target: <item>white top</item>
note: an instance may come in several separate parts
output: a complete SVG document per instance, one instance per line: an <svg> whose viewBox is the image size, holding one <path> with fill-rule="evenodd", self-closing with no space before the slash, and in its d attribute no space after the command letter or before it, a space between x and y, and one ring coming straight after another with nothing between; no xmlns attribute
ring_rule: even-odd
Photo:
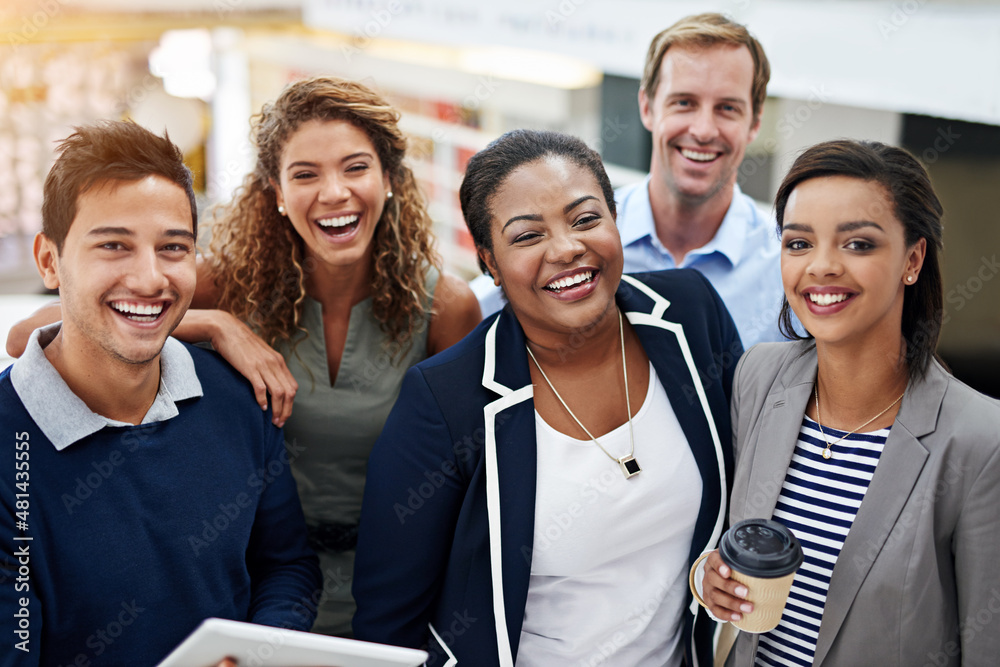
<svg viewBox="0 0 1000 667"><path fill-rule="evenodd" d="M536 412L537 468L534 540L529 586L516 663L519 667L608 664L657 667L681 665L683 653L682 631L689 552L702 495L702 479L687 441L663 387L650 364L650 384L644 403L634 418L635 458L643 470L627 480L618 465L589 440L576 440L551 428ZM630 449L628 422L597 439L614 456L627 455Z"/></svg>
<svg viewBox="0 0 1000 667"><path fill-rule="evenodd" d="M821 433L816 422L804 416L799 436L773 515L793 532L801 543L805 558L794 578L785 608L778 627L760 636L755 664L764 666L779 665L795 666L812 664L832 573L849 532L863 501L885 445L889 428L850 435L832 447L832 458L824 459L821 454L827 443L834 443L847 433L824 426Z"/></svg>

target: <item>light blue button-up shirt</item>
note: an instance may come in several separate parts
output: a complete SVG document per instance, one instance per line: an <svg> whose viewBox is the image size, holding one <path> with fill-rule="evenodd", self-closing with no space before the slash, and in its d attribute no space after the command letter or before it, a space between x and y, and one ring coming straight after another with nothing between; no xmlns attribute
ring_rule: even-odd
<svg viewBox="0 0 1000 667"><path fill-rule="evenodd" d="M778 331L778 319L783 293L780 270L780 242L773 219L762 212L752 198L742 193L738 185L734 186L732 202L715 236L704 246L687 253L679 267L657 236L650 202L647 178L640 182L616 190L617 220L624 251L624 272L631 273L677 268L693 268L705 275L719 294L733 317L745 348L759 342L787 340ZM499 310L504 304L501 292L487 275L472 280L471 287L479 299L484 316Z"/></svg>

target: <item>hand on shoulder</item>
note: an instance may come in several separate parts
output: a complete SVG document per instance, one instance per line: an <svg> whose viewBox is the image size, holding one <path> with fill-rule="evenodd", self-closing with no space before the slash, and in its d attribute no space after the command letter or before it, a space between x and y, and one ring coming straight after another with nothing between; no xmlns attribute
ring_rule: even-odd
<svg viewBox="0 0 1000 667"><path fill-rule="evenodd" d="M188 310L181 328L183 335L177 337L191 341L210 341L214 349L231 365L251 383L258 405L265 411L270 398L274 425L282 427L291 414L298 385L285 363L283 356L252 331L247 325L229 313L217 309L209 310Z"/></svg>
<svg viewBox="0 0 1000 667"><path fill-rule="evenodd" d="M28 317L15 323L9 330L6 342L6 353L13 358L19 358L25 351L29 338L35 329L54 323L61 319L61 307L59 301L55 301L40 308Z"/></svg>

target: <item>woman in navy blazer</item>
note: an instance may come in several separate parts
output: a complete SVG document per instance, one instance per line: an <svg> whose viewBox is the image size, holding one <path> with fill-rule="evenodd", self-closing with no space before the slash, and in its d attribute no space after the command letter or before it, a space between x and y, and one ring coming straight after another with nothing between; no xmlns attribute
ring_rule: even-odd
<svg viewBox="0 0 1000 667"><path fill-rule="evenodd" d="M698 272L683 270L621 276L621 247L614 224L614 195L598 156L579 141L556 133L515 131L500 138L470 161L461 193L463 210L485 266L504 288L510 304L456 345L409 370L399 398L371 455L362 513L354 587L358 610L353 623L356 638L430 650L430 665L510 666L532 660L519 652L533 562L538 557L535 519L537 466L536 415L575 435L567 414L554 398L556 391L599 439L625 421L626 385L632 397L628 422L637 413L650 366L666 393L696 468L702 494L691 503L697 516L667 516L643 528L652 534L675 521L691 521L690 544L684 543L676 610L680 637L673 664L711 665L711 623L686 592L686 569L702 551L714 545L723 527L731 467L729 401L733 370L743 350L733 322L714 290ZM612 612L629 617L628 600L585 598L565 611L569 614ZM672 443L648 438L633 444L635 461ZM596 358L608 359L607 369L591 368L575 383L566 379ZM631 463L604 460L611 472L628 477ZM615 645L594 658L603 664L615 664ZM643 637L643 642L665 642L667 638ZM542 377L539 368L548 369L552 383ZM609 524L608 542L618 538ZM621 378L626 356L627 386Z"/></svg>

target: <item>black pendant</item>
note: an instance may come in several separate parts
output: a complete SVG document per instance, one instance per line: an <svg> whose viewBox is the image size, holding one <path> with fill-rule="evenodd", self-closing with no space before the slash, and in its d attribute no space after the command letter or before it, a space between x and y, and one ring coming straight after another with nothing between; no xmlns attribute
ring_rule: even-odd
<svg viewBox="0 0 1000 667"><path fill-rule="evenodd" d="M618 463L625 477L630 478L638 474L642 470L636 459L630 455L618 459Z"/></svg>

